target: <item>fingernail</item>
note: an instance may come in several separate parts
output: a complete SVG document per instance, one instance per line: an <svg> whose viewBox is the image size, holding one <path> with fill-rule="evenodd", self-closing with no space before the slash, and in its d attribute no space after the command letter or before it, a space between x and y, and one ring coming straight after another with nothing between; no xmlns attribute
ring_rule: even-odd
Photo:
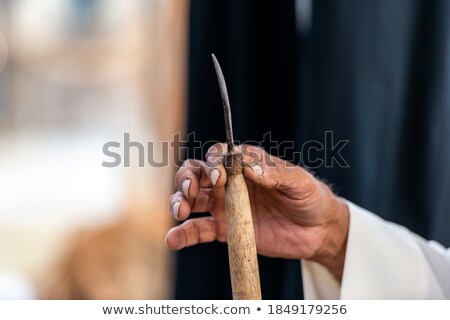
<svg viewBox="0 0 450 320"><path fill-rule="evenodd" d="M188 198L189 188L191 181L190 179L185 179L187 180L183 181L182 186L182 191L183 195L187 198L187 196Z"/></svg>
<svg viewBox="0 0 450 320"><path fill-rule="evenodd" d="M210 179L213 185L215 186L220 176L220 173L218 169L213 169L210 174Z"/></svg>
<svg viewBox="0 0 450 320"><path fill-rule="evenodd" d="M179 210L181 203L182 202L177 202L175 203L174 204L172 209L173 213L173 214L176 220L177 219L178 221Z"/></svg>
<svg viewBox="0 0 450 320"><path fill-rule="evenodd" d="M261 175L263 174L263 168L262 170L261 166L257 165L253 165L252 167L251 165L252 170L256 173L254 174Z"/></svg>
<svg viewBox="0 0 450 320"><path fill-rule="evenodd" d="M208 155L206 159L209 166L213 167L217 167L222 164L222 160L223 158L222 156L214 155Z"/></svg>

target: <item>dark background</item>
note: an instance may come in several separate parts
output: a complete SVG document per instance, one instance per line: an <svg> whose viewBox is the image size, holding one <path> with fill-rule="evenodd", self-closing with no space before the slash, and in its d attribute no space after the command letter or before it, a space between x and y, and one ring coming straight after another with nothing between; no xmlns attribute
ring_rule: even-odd
<svg viewBox="0 0 450 320"><path fill-rule="evenodd" d="M225 140L223 114L218 86L210 55L213 51L219 59L226 78L231 102L236 140L262 140L264 134L270 132L274 141L295 141L296 152L308 140L324 141L325 131L334 131L334 140L349 139L342 153L350 167L316 168L317 175L331 183L339 195L392 221L402 224L423 236L450 246L450 1L385 0L369 1L352 0L314 1L310 23L299 29L296 1L238 0L193 0L190 8L189 65L189 103L188 132L195 132L199 141ZM175 299L231 299L226 244L211 243L185 249L177 254ZM260 268L263 299L302 299L300 262L260 257ZM195 158L202 159L203 154L195 154ZM292 160L292 153L285 156Z"/></svg>

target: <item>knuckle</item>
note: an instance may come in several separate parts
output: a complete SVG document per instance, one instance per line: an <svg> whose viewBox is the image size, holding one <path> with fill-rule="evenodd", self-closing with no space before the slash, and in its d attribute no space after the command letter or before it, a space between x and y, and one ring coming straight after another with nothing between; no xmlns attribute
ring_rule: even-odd
<svg viewBox="0 0 450 320"><path fill-rule="evenodd" d="M221 156L222 157L212 158L208 158L208 160L205 166L205 168L208 173L213 169L220 169L223 164L223 157Z"/></svg>
<svg viewBox="0 0 450 320"><path fill-rule="evenodd" d="M192 169L196 169L201 167L201 161L194 159L186 159L182 164L180 167L179 172L187 171L191 171Z"/></svg>
<svg viewBox="0 0 450 320"><path fill-rule="evenodd" d="M177 190L179 190L181 186L182 180L183 180L185 175L184 176L183 172L178 172L175 177L174 185Z"/></svg>
<svg viewBox="0 0 450 320"><path fill-rule="evenodd" d="M226 149L226 145L223 143L216 143L210 147L207 152L206 155L207 158L214 157L222 157Z"/></svg>
<svg viewBox="0 0 450 320"><path fill-rule="evenodd" d="M202 169L207 173L205 174L209 175L209 173L212 168L210 163L208 162L203 162L202 165Z"/></svg>
<svg viewBox="0 0 450 320"><path fill-rule="evenodd" d="M189 168L192 168L188 165L184 167L181 167L177 172L175 176L174 183L175 188L179 191L181 187L181 183L187 178L192 176L192 170Z"/></svg>

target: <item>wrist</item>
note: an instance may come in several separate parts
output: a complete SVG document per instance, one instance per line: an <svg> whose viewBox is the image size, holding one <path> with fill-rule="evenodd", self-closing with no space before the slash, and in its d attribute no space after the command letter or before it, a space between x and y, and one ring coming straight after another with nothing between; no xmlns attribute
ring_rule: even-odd
<svg viewBox="0 0 450 320"><path fill-rule="evenodd" d="M327 230L322 244L320 248L311 260L319 263L326 267L339 281L341 281L344 267L345 258L349 226L349 209L347 204L340 198L333 195L333 199L330 214L330 220L326 227Z"/></svg>

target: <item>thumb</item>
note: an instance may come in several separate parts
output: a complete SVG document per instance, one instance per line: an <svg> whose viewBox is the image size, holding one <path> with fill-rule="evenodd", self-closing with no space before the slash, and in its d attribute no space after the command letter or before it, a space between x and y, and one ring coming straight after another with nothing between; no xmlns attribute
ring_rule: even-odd
<svg viewBox="0 0 450 320"><path fill-rule="evenodd" d="M244 175L247 180L261 187L269 189L275 189L294 199L303 199L309 196L317 187L318 182L313 175L304 169L289 162L269 154L262 149L252 146L241 149L244 157ZM251 157L247 156L251 153Z"/></svg>

